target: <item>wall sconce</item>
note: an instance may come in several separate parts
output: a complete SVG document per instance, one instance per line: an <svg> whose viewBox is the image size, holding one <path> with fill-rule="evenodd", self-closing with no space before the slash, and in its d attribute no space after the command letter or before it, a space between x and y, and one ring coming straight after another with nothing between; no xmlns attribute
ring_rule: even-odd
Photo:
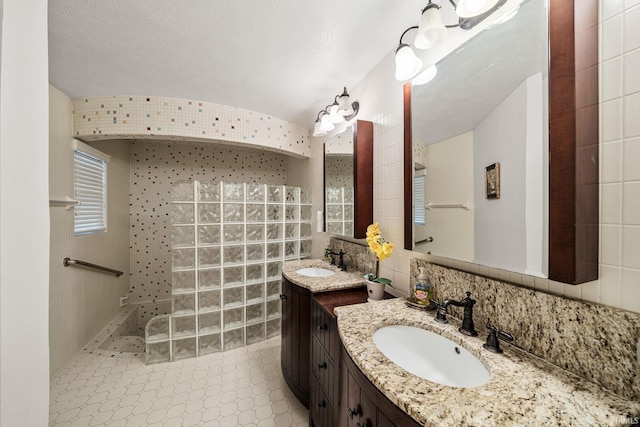
<svg viewBox="0 0 640 427"><path fill-rule="evenodd" d="M404 81L416 77L414 84L423 84L435 77L436 70L435 65L431 65L421 73L424 65L409 45L402 42L403 37L410 29L417 29L413 44L417 49L428 49L437 45L446 35L448 28L458 28L466 30L471 29L481 22L507 2L507 0L460 0L457 5L453 0L448 1L453 7L458 17L458 23L449 25L445 25L442 18L441 7L430 0L422 11L418 25L407 28L402 34L395 54L396 70L395 76L397 80Z"/></svg>
<svg viewBox="0 0 640 427"><path fill-rule="evenodd" d="M334 129L335 125L353 119L357 114L359 110L359 105L358 101L352 102L345 86L343 93L335 96L333 103L328 105L318 113L314 126L313 135L314 137L326 135L330 131Z"/></svg>

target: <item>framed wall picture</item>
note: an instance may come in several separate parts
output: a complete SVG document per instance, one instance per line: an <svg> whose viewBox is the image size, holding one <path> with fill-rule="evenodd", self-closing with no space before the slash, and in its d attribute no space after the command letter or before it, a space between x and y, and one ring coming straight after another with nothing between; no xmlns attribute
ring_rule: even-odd
<svg viewBox="0 0 640 427"><path fill-rule="evenodd" d="M500 163L495 163L485 168L485 181L486 199L500 199Z"/></svg>

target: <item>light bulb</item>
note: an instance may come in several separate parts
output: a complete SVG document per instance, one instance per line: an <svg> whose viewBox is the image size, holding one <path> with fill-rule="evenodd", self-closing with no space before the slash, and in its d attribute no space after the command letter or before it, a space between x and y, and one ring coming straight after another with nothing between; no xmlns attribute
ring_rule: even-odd
<svg viewBox="0 0 640 427"><path fill-rule="evenodd" d="M329 110L329 119L331 122L336 124L341 123L345 121L344 116L338 113L338 111L339 107L337 102L334 102L331 106Z"/></svg>
<svg viewBox="0 0 640 427"><path fill-rule="evenodd" d="M329 114L325 113L321 118L321 121L320 130L326 132L332 131L335 127L335 125L331 122L329 118Z"/></svg>
<svg viewBox="0 0 640 427"><path fill-rule="evenodd" d="M354 112L351 101L350 102L350 97L345 86L343 93L339 98L339 105L337 113L343 116L351 116Z"/></svg>
<svg viewBox="0 0 640 427"><path fill-rule="evenodd" d="M327 132L322 130L321 129L321 122L318 118L315 123L314 126L313 135L314 137L323 136L327 134Z"/></svg>
<svg viewBox="0 0 640 427"><path fill-rule="evenodd" d="M396 69L395 76L397 80L402 81L408 80L415 76L422 69L423 63L415 54L409 46L405 44L401 44L396 51L395 58Z"/></svg>

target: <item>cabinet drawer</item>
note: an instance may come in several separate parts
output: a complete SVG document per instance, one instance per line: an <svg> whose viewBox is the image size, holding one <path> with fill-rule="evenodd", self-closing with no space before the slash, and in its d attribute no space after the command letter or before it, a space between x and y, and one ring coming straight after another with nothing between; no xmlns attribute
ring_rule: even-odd
<svg viewBox="0 0 640 427"><path fill-rule="evenodd" d="M314 427L335 427L334 414L334 409L332 404L323 391L317 379L312 376L311 393L310 405L309 407L311 419Z"/></svg>
<svg viewBox="0 0 640 427"><path fill-rule="evenodd" d="M331 317L320 305L314 304L312 324L312 333L318 340L327 352L332 361L337 361L339 356L339 343L336 320Z"/></svg>
<svg viewBox="0 0 640 427"><path fill-rule="evenodd" d="M336 379L336 373L333 361L331 360L318 339L314 337L312 340L312 358L311 370L325 393L331 402L334 403L334 396L337 396L338 386Z"/></svg>

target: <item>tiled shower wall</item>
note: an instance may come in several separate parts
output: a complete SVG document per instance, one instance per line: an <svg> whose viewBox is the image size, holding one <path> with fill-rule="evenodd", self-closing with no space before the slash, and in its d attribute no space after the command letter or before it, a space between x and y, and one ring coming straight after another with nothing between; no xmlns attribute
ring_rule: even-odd
<svg viewBox="0 0 640 427"><path fill-rule="evenodd" d="M130 195L130 255L131 275L130 302L141 305L139 311L139 328L143 329L147 321L157 315L171 313L170 201L172 183L182 180L222 181L275 184L280 185L285 184L285 156L277 153L206 143L138 140L131 142Z"/></svg>

